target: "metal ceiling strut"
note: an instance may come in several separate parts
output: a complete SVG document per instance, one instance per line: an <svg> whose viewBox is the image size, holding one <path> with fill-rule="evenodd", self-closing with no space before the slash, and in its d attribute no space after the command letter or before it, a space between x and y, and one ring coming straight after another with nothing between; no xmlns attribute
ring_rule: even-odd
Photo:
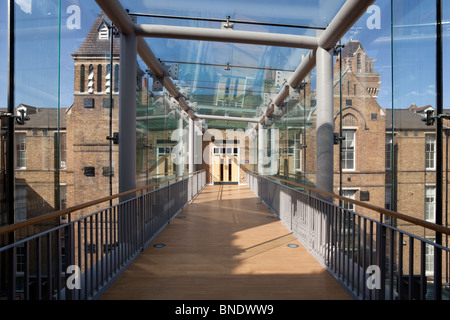
<svg viewBox="0 0 450 320"><path fill-rule="evenodd" d="M136 110L135 94L129 84L133 83L137 67L135 57L139 54L158 80L189 116L189 172L194 169L194 122L197 118L196 114L174 83L166 67L160 62L142 37L153 37L225 42L303 48L312 50L302 60L300 64L268 106L257 123L247 134L252 135L255 129L260 129L258 137L258 153L259 173L266 174L263 164L265 157L265 135L263 124L271 123L272 115L283 103L292 91L296 90L299 85L317 64L317 121L316 125L317 145L317 188L332 193L333 189L333 132L334 128L333 113L333 54L332 49L375 0L347 0L327 28L319 33L317 37L313 37L231 30L153 25L136 25L118 0L95 0L100 7L111 20L121 33L121 71L119 118L120 141L119 146L119 191L133 189L136 183L135 152L136 136L134 131L136 124L135 114Z"/></svg>
<svg viewBox="0 0 450 320"><path fill-rule="evenodd" d="M364 13L375 0L347 0L336 16L325 30L317 37L245 31L239 31L224 29L216 29L140 24L135 24L121 4L119 0L95 0L99 6L123 34L135 34L138 38L138 53L153 73L159 78L166 89L179 103L181 108L188 113L190 118L195 119L195 114L174 83L165 69L142 37L151 37L198 40L277 46L310 49L309 52L267 109L266 113L260 118L259 123L264 123L266 118L270 117L276 108L280 106L289 95L289 87L296 88L300 83L315 66L316 62L316 49L320 47L327 50L331 49ZM259 128L255 125L254 129Z"/></svg>
<svg viewBox="0 0 450 320"><path fill-rule="evenodd" d="M294 35L271 33L247 31L240 31L229 29L218 29L191 27L184 27L160 25L137 24L134 28L137 36L143 37L196 40L203 41L225 42L275 46L296 48L315 49L318 45L318 39L315 37Z"/></svg>

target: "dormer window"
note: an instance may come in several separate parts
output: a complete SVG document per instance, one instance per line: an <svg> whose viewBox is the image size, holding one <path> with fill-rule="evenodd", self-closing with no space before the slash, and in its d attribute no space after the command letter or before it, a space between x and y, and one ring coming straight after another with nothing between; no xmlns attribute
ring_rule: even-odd
<svg viewBox="0 0 450 320"><path fill-rule="evenodd" d="M99 32L99 39L102 40L108 40L109 38L109 30L107 26L105 25L103 25L103 28L102 26Z"/></svg>

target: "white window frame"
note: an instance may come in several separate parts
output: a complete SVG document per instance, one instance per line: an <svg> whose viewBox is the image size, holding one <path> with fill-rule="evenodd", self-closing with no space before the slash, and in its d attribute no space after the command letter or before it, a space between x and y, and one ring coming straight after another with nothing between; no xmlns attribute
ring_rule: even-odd
<svg viewBox="0 0 450 320"><path fill-rule="evenodd" d="M386 134L386 145L385 162L386 170L392 170L392 161L393 143L393 138L392 134L388 134L387 136Z"/></svg>
<svg viewBox="0 0 450 320"><path fill-rule="evenodd" d="M354 188L343 188L342 191L342 196L349 199L356 200L356 195L359 190L360 189ZM343 208L354 212L355 210L355 206L354 204L349 202L343 201L342 204Z"/></svg>
<svg viewBox="0 0 450 320"><path fill-rule="evenodd" d="M302 145L303 135L301 131L299 132L294 132L293 141L294 139L294 148L293 152L294 160L294 168L295 172L302 172L303 159L303 152Z"/></svg>
<svg viewBox="0 0 450 320"><path fill-rule="evenodd" d="M26 148L27 140L27 132L25 131L16 131L15 134L15 151L14 149L16 159L15 160L15 169L20 170L25 170L27 167L27 146ZM21 155L19 156L18 144L19 142L19 136L23 136L24 138L24 150L19 150L22 155L23 152L24 156L23 159ZM18 166L19 157L23 160L21 160L21 166Z"/></svg>
<svg viewBox="0 0 450 320"><path fill-rule="evenodd" d="M424 202L424 217L426 221L434 223L435 221L436 198L436 186L434 185L426 185L425 187ZM432 199L431 203L429 204L427 200L428 198Z"/></svg>
<svg viewBox="0 0 450 320"><path fill-rule="evenodd" d="M346 132L348 132L352 131L354 136L353 141L353 168L347 168L346 165L346 160L345 155L347 152L344 146L346 144L346 140L343 140L342 157L342 165L343 171L351 172L356 171L356 138L357 128L353 127L344 127L342 133L343 131L343 136L346 137Z"/></svg>
<svg viewBox="0 0 450 320"><path fill-rule="evenodd" d="M61 170L66 170L67 168L67 133L65 130L61 130L59 133L60 133L59 146L56 146L59 153L60 167ZM65 146L64 153L64 158L63 156L62 147L61 149L62 143L61 144L62 138L61 140L62 135L65 135L65 139L64 148ZM58 132L58 131L54 131L54 135L56 139Z"/></svg>
<svg viewBox="0 0 450 320"><path fill-rule="evenodd" d="M392 186L388 185L386 185L385 188L385 209L391 210L392 212Z"/></svg>
<svg viewBox="0 0 450 320"><path fill-rule="evenodd" d="M435 171L436 169L436 138L435 134L425 134L425 169L428 171ZM430 143L433 148L433 151L428 151L428 146ZM428 166L430 161L432 161L432 166ZM431 141L428 139L433 138ZM432 154L432 158L431 160L431 156Z"/></svg>
<svg viewBox="0 0 450 320"><path fill-rule="evenodd" d="M425 245L425 275L428 276L433 276L434 274L434 246L427 243ZM428 237L427 235L426 239L432 242L435 242L435 237Z"/></svg>

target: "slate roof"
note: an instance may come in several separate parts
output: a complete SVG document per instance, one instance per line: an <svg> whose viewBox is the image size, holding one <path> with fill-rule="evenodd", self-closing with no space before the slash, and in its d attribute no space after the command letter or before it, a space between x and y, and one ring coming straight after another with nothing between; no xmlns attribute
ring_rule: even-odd
<svg viewBox="0 0 450 320"><path fill-rule="evenodd" d="M15 125L16 130L25 129L56 129L58 121L58 108L39 108L31 107L32 109L36 109L36 113L32 112L29 115L30 120L26 121L24 125ZM60 112L60 128L65 130L66 126L66 109L61 107ZM5 109L0 109L0 113L8 111Z"/></svg>
<svg viewBox="0 0 450 320"><path fill-rule="evenodd" d="M100 12L81 46L79 48L73 56L87 56L110 55L110 39L99 39L99 31L105 23L111 26L111 20L102 12ZM118 56L120 52L120 39L117 34L114 38L114 56Z"/></svg>
<svg viewBox="0 0 450 320"><path fill-rule="evenodd" d="M360 42L361 41L355 40L349 40L345 45L343 50L342 51L342 58L353 57L354 53L355 54L359 47L365 52L365 51Z"/></svg>
<svg viewBox="0 0 450 320"><path fill-rule="evenodd" d="M427 126L425 122L421 120L424 119L423 113L416 113L412 111L413 110L409 109L394 109L394 128L397 130L432 130L436 128L436 125L431 126ZM386 113L386 130L390 130L392 127L392 110L387 108ZM444 110L444 113L450 113L450 110ZM417 109L422 109L421 107Z"/></svg>

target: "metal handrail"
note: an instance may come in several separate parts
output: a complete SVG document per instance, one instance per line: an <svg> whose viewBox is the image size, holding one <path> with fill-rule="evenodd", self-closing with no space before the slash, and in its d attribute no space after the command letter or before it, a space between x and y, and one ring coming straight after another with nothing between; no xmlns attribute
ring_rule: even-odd
<svg viewBox="0 0 450 320"><path fill-rule="evenodd" d="M283 179L268 175L261 174L257 172L245 168L244 170L250 173L255 174L268 178L277 180L288 184L308 190L318 194L354 204L361 207L383 214L420 226L443 234L450 235L450 228L446 227L430 222L420 219L409 216L408 215L393 211L380 207L362 202L352 199L346 198L342 196L320 190Z"/></svg>
<svg viewBox="0 0 450 320"><path fill-rule="evenodd" d="M80 210L105 202L132 194L152 188L161 184L167 183L171 181L176 180L199 173L205 171L204 169L191 173L187 174L173 178L149 185L124 192L114 195L87 202L85 203L61 210L56 211L45 214L16 223L6 226L0 227L0 236L11 232L59 217Z"/></svg>

